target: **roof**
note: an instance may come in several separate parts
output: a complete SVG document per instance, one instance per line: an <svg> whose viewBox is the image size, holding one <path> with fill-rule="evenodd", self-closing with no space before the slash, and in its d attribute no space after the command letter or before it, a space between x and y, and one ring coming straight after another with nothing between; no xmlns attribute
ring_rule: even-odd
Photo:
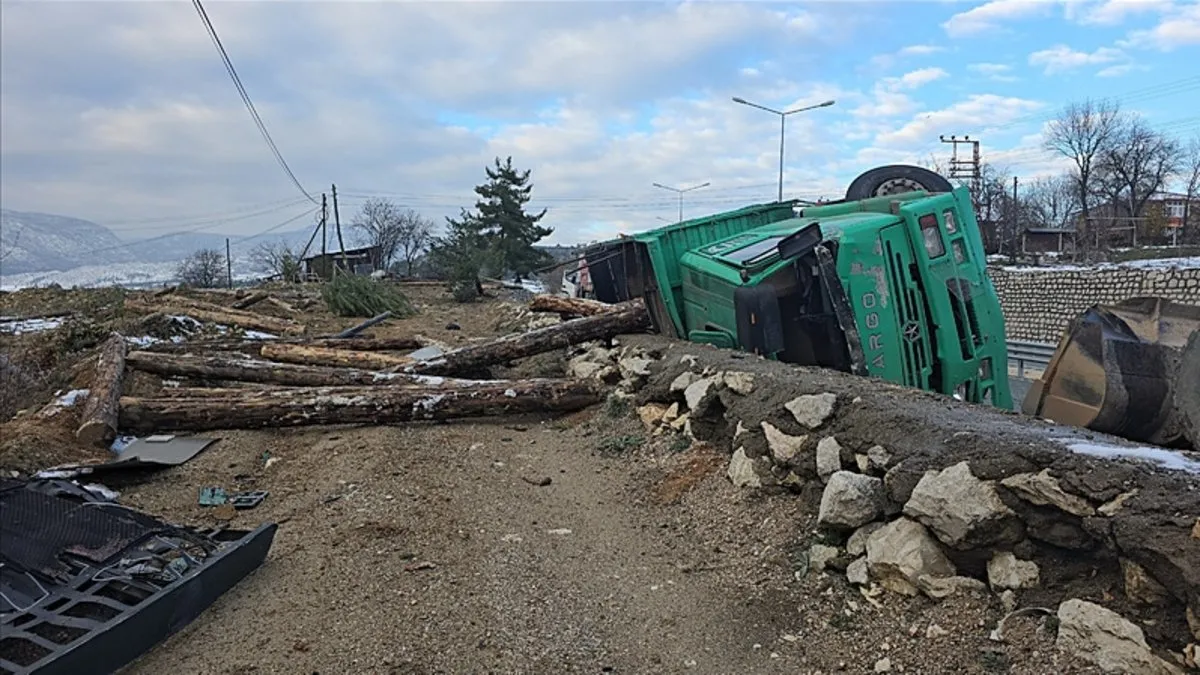
<svg viewBox="0 0 1200 675"><path fill-rule="evenodd" d="M346 249L343 254L349 257L367 256L378 247L372 246L368 246L356 249ZM325 257L342 257L343 251L329 251L323 254L314 254L302 259L305 260L313 260Z"/></svg>

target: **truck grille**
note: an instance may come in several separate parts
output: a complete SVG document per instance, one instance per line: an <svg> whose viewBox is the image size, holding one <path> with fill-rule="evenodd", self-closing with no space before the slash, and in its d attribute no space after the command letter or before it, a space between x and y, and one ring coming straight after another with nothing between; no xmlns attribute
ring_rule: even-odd
<svg viewBox="0 0 1200 675"><path fill-rule="evenodd" d="M905 272L908 266L903 256L895 251L890 242L885 242L886 261L890 278L900 331L899 339L904 363L904 381L906 385L924 388L928 387L929 360L925 346L929 342L928 328L921 311L918 289Z"/></svg>

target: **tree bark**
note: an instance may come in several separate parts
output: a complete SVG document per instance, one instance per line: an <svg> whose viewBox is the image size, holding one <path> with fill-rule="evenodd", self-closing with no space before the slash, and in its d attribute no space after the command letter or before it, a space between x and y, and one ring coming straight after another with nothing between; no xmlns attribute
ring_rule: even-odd
<svg viewBox="0 0 1200 675"><path fill-rule="evenodd" d="M235 381L298 387L321 386L345 386L349 385L372 386L406 383L429 384L438 382L440 378L404 373L385 373L354 369L285 364L259 360L226 356L197 356L135 351L126 355L126 363L130 368L164 377L182 377L212 381Z"/></svg>
<svg viewBox="0 0 1200 675"><path fill-rule="evenodd" d="M187 315L198 320L213 323L236 326L245 329L280 335L302 335L306 330L305 326L291 320L265 316L212 304L193 301L180 302L178 298L169 298L165 301L154 305L136 301L127 302L125 306L138 311L171 313Z"/></svg>
<svg viewBox="0 0 1200 675"><path fill-rule="evenodd" d="M266 302L267 302L290 314L296 314L300 312L296 307L281 299L272 295L266 298Z"/></svg>
<svg viewBox="0 0 1200 675"><path fill-rule="evenodd" d="M529 307L532 311L557 313L561 315L576 316L591 316L616 310L620 306L587 299L542 294L534 297L530 303Z"/></svg>
<svg viewBox="0 0 1200 675"><path fill-rule="evenodd" d="M414 387L379 387L348 390L336 393L278 391L231 400L216 398L184 399L148 399L128 397L121 399L121 429L134 433L280 427L333 424L391 424L415 421L516 414L546 411L560 412L577 410L598 402L601 397L599 389L590 383L564 380L528 380L460 388Z"/></svg>
<svg viewBox="0 0 1200 675"><path fill-rule="evenodd" d="M412 358L369 351L359 351L348 349L313 347L303 344L286 344L264 343L260 352L263 358L279 362L315 366L323 366L377 370L407 365L414 362Z"/></svg>
<svg viewBox="0 0 1200 675"><path fill-rule="evenodd" d="M332 337L342 339L355 337L367 328L371 327L391 317L392 315L391 311L386 311L359 324L333 335Z"/></svg>
<svg viewBox="0 0 1200 675"><path fill-rule="evenodd" d="M126 344L122 335L113 332L101 347L95 368L95 374L81 416L81 423L76 432L77 439L86 444L107 447L117 435L119 412L119 399L122 393L123 375L125 368Z"/></svg>
<svg viewBox="0 0 1200 675"><path fill-rule="evenodd" d="M231 308L240 310L244 310L258 303L268 299L270 297L268 293L264 292L256 292L236 301L230 305Z"/></svg>
<svg viewBox="0 0 1200 675"><path fill-rule="evenodd" d="M398 368L398 372L444 375L466 372L481 367L510 361L584 342L608 338L618 334L640 331L649 325L649 317L640 298L616 310L578 319L524 333L510 335L494 340L464 347L447 352L438 357Z"/></svg>
<svg viewBox="0 0 1200 675"><path fill-rule="evenodd" d="M380 351L402 351L418 349L426 345L424 341L414 337L378 338L357 337L346 339L324 338L286 338L270 341L269 344L283 344L325 348L348 349L373 352ZM263 345L268 343L263 340L198 340L179 343L161 342L147 346L143 351L172 353L229 352L240 352L255 356L260 355Z"/></svg>

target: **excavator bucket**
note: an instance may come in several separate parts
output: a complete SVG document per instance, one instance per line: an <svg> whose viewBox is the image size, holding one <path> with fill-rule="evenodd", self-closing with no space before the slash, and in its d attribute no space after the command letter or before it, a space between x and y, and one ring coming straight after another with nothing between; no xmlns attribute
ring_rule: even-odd
<svg viewBox="0 0 1200 675"><path fill-rule="evenodd" d="M1158 298L1132 298L1113 305L1092 305L1070 324L1041 378L1032 385L1023 403L1023 413L1157 445L1200 447L1200 438L1195 437L1200 426L1200 376L1200 343L1195 336L1200 330L1200 307L1178 304Z"/></svg>

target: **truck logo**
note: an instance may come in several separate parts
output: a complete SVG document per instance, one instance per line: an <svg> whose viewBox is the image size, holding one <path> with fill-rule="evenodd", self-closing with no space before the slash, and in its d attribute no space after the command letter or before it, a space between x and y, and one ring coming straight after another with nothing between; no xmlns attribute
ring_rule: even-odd
<svg viewBox="0 0 1200 675"><path fill-rule="evenodd" d="M918 341L922 335L922 331L920 325L914 321L909 321L903 328L903 335L905 340L911 343Z"/></svg>

